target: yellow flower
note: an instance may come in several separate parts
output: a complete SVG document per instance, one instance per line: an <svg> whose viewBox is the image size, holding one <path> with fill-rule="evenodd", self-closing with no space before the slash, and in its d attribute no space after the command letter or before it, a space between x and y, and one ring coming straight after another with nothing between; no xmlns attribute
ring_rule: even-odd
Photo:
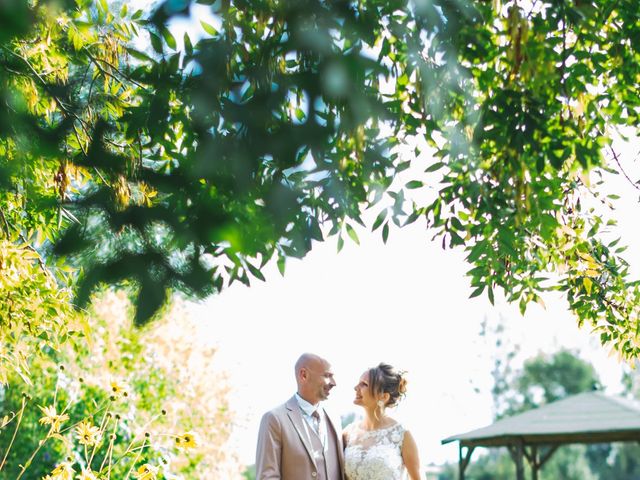
<svg viewBox="0 0 640 480"><path fill-rule="evenodd" d="M76 426L76 433L80 444L88 446L92 446L99 441L101 432L99 428L92 425L89 421L84 421Z"/></svg>
<svg viewBox="0 0 640 480"><path fill-rule="evenodd" d="M50 406L46 407L39 406L44 415L43 417L39 419L39 423L43 425L50 425L53 432L58 432L62 423L69 419L69 416L66 414L62 414L58 415L54 406Z"/></svg>
<svg viewBox="0 0 640 480"><path fill-rule="evenodd" d="M134 478L141 480L155 480L159 469L157 467L147 464L145 464L138 468L137 472L134 474Z"/></svg>
<svg viewBox="0 0 640 480"><path fill-rule="evenodd" d="M175 441L176 445L181 448L188 449L194 448L198 446L198 442L195 433L189 432L182 435L176 437Z"/></svg>
<svg viewBox="0 0 640 480"><path fill-rule="evenodd" d="M75 473L72 467L70 462L63 462L56 467L51 473L51 480L73 480L73 474Z"/></svg>
<svg viewBox="0 0 640 480"><path fill-rule="evenodd" d="M97 476L96 475L91 469L87 470L83 469L81 473L77 476L77 480L97 480Z"/></svg>
<svg viewBox="0 0 640 480"><path fill-rule="evenodd" d="M126 390L126 386L122 383L119 382L115 380L110 381L111 393L116 397L125 396L125 398L128 394Z"/></svg>

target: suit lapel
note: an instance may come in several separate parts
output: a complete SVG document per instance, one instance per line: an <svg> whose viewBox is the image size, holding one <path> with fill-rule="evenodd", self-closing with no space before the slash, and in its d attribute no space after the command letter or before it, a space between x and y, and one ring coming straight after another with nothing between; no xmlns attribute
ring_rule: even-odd
<svg viewBox="0 0 640 480"><path fill-rule="evenodd" d="M323 408L328 425L328 434L333 435L335 439L338 451L337 453L340 466L340 470L344 478L344 456L343 451L344 447L341 433L341 429L336 429L333 421L331 415Z"/></svg>
<svg viewBox="0 0 640 480"><path fill-rule="evenodd" d="M317 467L313 453L313 449L310 443L310 439L304 424L305 421L302 416L297 400L294 397L285 404L288 410L288 416L291 421L293 426L305 448L313 464Z"/></svg>

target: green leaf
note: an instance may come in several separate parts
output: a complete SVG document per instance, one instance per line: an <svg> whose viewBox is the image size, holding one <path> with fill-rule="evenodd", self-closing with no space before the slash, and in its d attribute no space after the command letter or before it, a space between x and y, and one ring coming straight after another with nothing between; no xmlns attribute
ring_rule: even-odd
<svg viewBox="0 0 640 480"><path fill-rule="evenodd" d="M151 43L153 48L157 53L162 54L163 52L163 44L161 38L157 35L152 32L149 32Z"/></svg>
<svg viewBox="0 0 640 480"><path fill-rule="evenodd" d="M165 25L161 30L162 37L163 37L166 43L171 49L175 50L177 46L177 43L175 38L168 28Z"/></svg>
<svg viewBox="0 0 640 480"><path fill-rule="evenodd" d="M425 171L425 173L433 172L438 170L445 166L445 164L441 162L437 162L429 166Z"/></svg>
<svg viewBox="0 0 640 480"><path fill-rule="evenodd" d="M414 209L414 210L407 218L403 225L404 226L410 225L411 224L415 222L420 216L424 214L423 210L421 209Z"/></svg>
<svg viewBox="0 0 640 480"><path fill-rule="evenodd" d="M247 275L245 270L243 268L241 275L240 275L236 278L242 283L248 287L252 286L251 285L249 278Z"/></svg>
<svg viewBox="0 0 640 480"><path fill-rule="evenodd" d="M353 227L349 224L347 224L349 223L345 224L347 232L349 236L355 243L359 245L360 243L359 239L356 232Z"/></svg>
<svg viewBox="0 0 640 480"><path fill-rule="evenodd" d="M372 227L372 231L374 231L381 226L383 222L387 216L388 212L386 208L380 212L376 218Z"/></svg>
<svg viewBox="0 0 640 480"><path fill-rule="evenodd" d="M411 162L412 161L408 160L398 164L396 168L396 172L399 173L407 169L411 166Z"/></svg>
<svg viewBox="0 0 640 480"><path fill-rule="evenodd" d="M344 241L342 236L338 236L337 243L337 252L340 252L342 249L344 245Z"/></svg>
<svg viewBox="0 0 640 480"><path fill-rule="evenodd" d="M450 245L453 247L453 246L464 245L465 242L464 239L453 230L449 230L448 234L449 233L451 237Z"/></svg>
<svg viewBox="0 0 640 480"><path fill-rule="evenodd" d="M486 250L487 242L481 241L483 242L479 242L470 249L470 252L466 259L470 263L475 263Z"/></svg>
<svg viewBox="0 0 640 480"><path fill-rule="evenodd" d="M277 266L279 271L282 276L284 276L285 272L286 261L286 257L283 255L282 255L278 257L277 262Z"/></svg>
<svg viewBox="0 0 640 480"><path fill-rule="evenodd" d="M469 298L473 298L478 296L482 294L485 288L485 285L483 284L475 289L471 294L469 297Z"/></svg>
<svg viewBox="0 0 640 480"><path fill-rule="evenodd" d="M150 57L144 53L137 50L133 48L127 47L126 46L126 51L133 57L139 60L144 61L152 61L151 57Z"/></svg>
<svg viewBox="0 0 640 480"><path fill-rule="evenodd" d="M190 56L193 55L193 46L189 36L187 32L185 32L183 39L186 54Z"/></svg>
<svg viewBox="0 0 640 480"><path fill-rule="evenodd" d="M388 239L389 233L389 226L388 222L383 226L382 233L382 238L384 243L386 244Z"/></svg>
<svg viewBox="0 0 640 480"><path fill-rule="evenodd" d="M522 316L523 315L526 313L527 305L526 299L523 296L519 302L519 310Z"/></svg>
<svg viewBox="0 0 640 480"><path fill-rule="evenodd" d="M214 26L208 23L201 20L200 23L205 32L212 36L216 36L218 33Z"/></svg>
<svg viewBox="0 0 640 480"><path fill-rule="evenodd" d="M405 185L407 189L417 189L423 187L423 182L419 180L413 180L406 183L408 184Z"/></svg>
<svg viewBox="0 0 640 480"><path fill-rule="evenodd" d="M253 276L257 278L262 281L266 281L266 280L264 276L260 270L248 262L246 262L246 265Z"/></svg>
<svg viewBox="0 0 640 480"><path fill-rule="evenodd" d="M458 231L465 231L465 227L464 226L458 218L454 216L450 218L452 228Z"/></svg>

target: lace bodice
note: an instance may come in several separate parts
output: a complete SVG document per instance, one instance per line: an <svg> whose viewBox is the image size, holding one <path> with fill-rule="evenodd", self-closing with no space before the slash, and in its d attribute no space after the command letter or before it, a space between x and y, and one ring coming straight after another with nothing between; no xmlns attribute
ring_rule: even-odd
<svg viewBox="0 0 640 480"><path fill-rule="evenodd" d="M345 429L346 446L345 451L345 471L347 480L402 480L406 478L405 470L401 454L405 429L398 423L388 427L371 431L364 430L354 422Z"/></svg>

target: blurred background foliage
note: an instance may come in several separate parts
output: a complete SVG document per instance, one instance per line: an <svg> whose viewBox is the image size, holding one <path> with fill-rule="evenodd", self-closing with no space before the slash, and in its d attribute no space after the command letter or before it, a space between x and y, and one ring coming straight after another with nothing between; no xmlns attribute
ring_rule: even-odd
<svg viewBox="0 0 640 480"><path fill-rule="evenodd" d="M492 348L494 362L492 391L495 420L511 416L579 393L603 389L593 366L576 352L564 349L549 353L542 353L524 360L520 367L513 367L518 358L519 346L505 337L503 322L490 327L485 325L481 334ZM620 443L563 445L552 455L539 472L539 480L605 480L609 479L632 480L640 477L640 446L633 442ZM509 480L515 477L515 464L506 448L477 449L464 475L470 480ZM639 391L640 377L636 362L623 368L624 391L622 396L640 401ZM458 464L453 462L444 465L437 480L453 480L458 478Z"/></svg>
<svg viewBox="0 0 640 480"><path fill-rule="evenodd" d="M25 381L13 372L8 373L7 385L0 387L0 417L5 419L0 430L0 450L6 457L0 472L2 478L42 478L67 461L77 473L88 467L100 478L125 478L137 472L140 466L149 465L159 471L149 478L196 478L226 479L239 477L243 468L230 445L235 412L229 406L229 390L225 373L216 366L215 348L194 341L195 326L185 315L179 303L173 303L151 327L140 330L130 328L131 304L124 293L107 292L94 301L89 317L90 335L82 342L68 342L54 354L25 359L29 366L29 382ZM99 429L97 446L83 447L77 425L84 420ZM68 415L56 433L40 420L48 415L41 408L53 407L57 415Z"/></svg>

